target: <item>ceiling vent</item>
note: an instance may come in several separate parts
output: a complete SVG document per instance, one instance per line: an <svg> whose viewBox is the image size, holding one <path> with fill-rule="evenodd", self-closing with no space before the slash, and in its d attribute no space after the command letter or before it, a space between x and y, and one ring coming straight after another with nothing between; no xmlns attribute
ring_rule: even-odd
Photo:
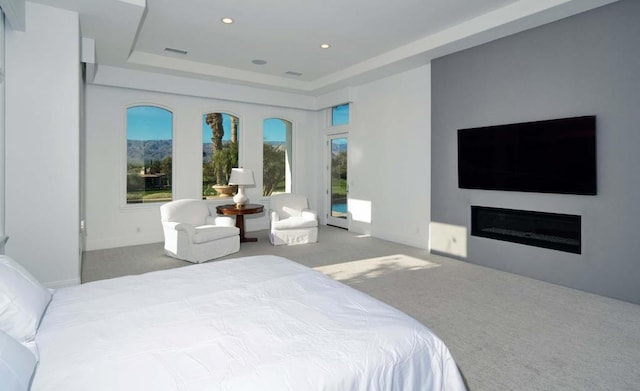
<svg viewBox="0 0 640 391"><path fill-rule="evenodd" d="M185 55L189 52L186 51L173 48L165 48L164 50L165 52L169 52L184 55Z"/></svg>
<svg viewBox="0 0 640 391"><path fill-rule="evenodd" d="M302 76L302 73L293 71L289 71L285 72L286 75L295 76L297 77Z"/></svg>

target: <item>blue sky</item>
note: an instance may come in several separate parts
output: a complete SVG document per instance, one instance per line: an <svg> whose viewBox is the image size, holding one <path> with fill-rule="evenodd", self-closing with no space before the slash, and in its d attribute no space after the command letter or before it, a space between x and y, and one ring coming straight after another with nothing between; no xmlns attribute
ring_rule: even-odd
<svg viewBox="0 0 640 391"><path fill-rule="evenodd" d="M279 119L272 118L263 121L263 141L271 142L273 141L282 142L286 142L286 127L284 121Z"/></svg>
<svg viewBox="0 0 640 391"><path fill-rule="evenodd" d="M172 138L172 129L173 125L172 114L170 111L161 108L149 106L138 106L127 109L127 140L166 140Z"/></svg>
<svg viewBox="0 0 640 391"><path fill-rule="evenodd" d="M173 124L172 115L170 111L158 107L148 106L138 106L127 109L127 140L166 140L172 138L172 128ZM264 137L264 141L277 141L284 142L286 139L286 128L284 122L278 119L268 119L263 122ZM206 124L206 115L202 115L202 139L203 143L210 143L212 135L210 126ZM223 113L223 124L225 131L223 140L229 140L231 135L231 120L229 115ZM239 134L242 129L241 123L239 129Z"/></svg>
<svg viewBox="0 0 640 391"><path fill-rule="evenodd" d="M332 112L332 126L345 125L349 123L349 104L347 103L337 106L333 107Z"/></svg>

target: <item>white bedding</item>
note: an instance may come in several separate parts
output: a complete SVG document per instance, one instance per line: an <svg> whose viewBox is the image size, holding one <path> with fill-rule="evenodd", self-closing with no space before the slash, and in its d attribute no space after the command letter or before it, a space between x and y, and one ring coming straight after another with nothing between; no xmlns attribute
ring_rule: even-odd
<svg viewBox="0 0 640 391"><path fill-rule="evenodd" d="M227 260L96 282L56 290L35 337L41 358L32 383L32 391L143 390L272 390L277 391L422 390L465 390L456 365L444 343L417 321L399 311L317 272L283 258L272 256L259 256Z"/></svg>

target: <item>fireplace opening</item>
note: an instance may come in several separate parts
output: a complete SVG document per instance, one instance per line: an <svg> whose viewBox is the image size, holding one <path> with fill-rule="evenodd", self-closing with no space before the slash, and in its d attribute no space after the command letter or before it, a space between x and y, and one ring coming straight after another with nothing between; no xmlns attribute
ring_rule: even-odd
<svg viewBox="0 0 640 391"><path fill-rule="evenodd" d="M551 249L579 254L581 253L581 216L532 211L516 210L476 206L471 206L471 235Z"/></svg>

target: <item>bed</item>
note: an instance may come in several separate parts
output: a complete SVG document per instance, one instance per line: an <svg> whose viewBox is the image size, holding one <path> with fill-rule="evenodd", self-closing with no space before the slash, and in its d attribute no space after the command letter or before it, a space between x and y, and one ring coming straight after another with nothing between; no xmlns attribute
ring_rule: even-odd
<svg viewBox="0 0 640 391"><path fill-rule="evenodd" d="M55 290L29 347L37 359L37 366L31 380L31 391L140 390L272 390L276 391L351 390L465 390L464 384L453 359L444 343L424 326L409 316L369 296L288 259L274 256L256 256L188 266L180 268L94 282Z"/></svg>

